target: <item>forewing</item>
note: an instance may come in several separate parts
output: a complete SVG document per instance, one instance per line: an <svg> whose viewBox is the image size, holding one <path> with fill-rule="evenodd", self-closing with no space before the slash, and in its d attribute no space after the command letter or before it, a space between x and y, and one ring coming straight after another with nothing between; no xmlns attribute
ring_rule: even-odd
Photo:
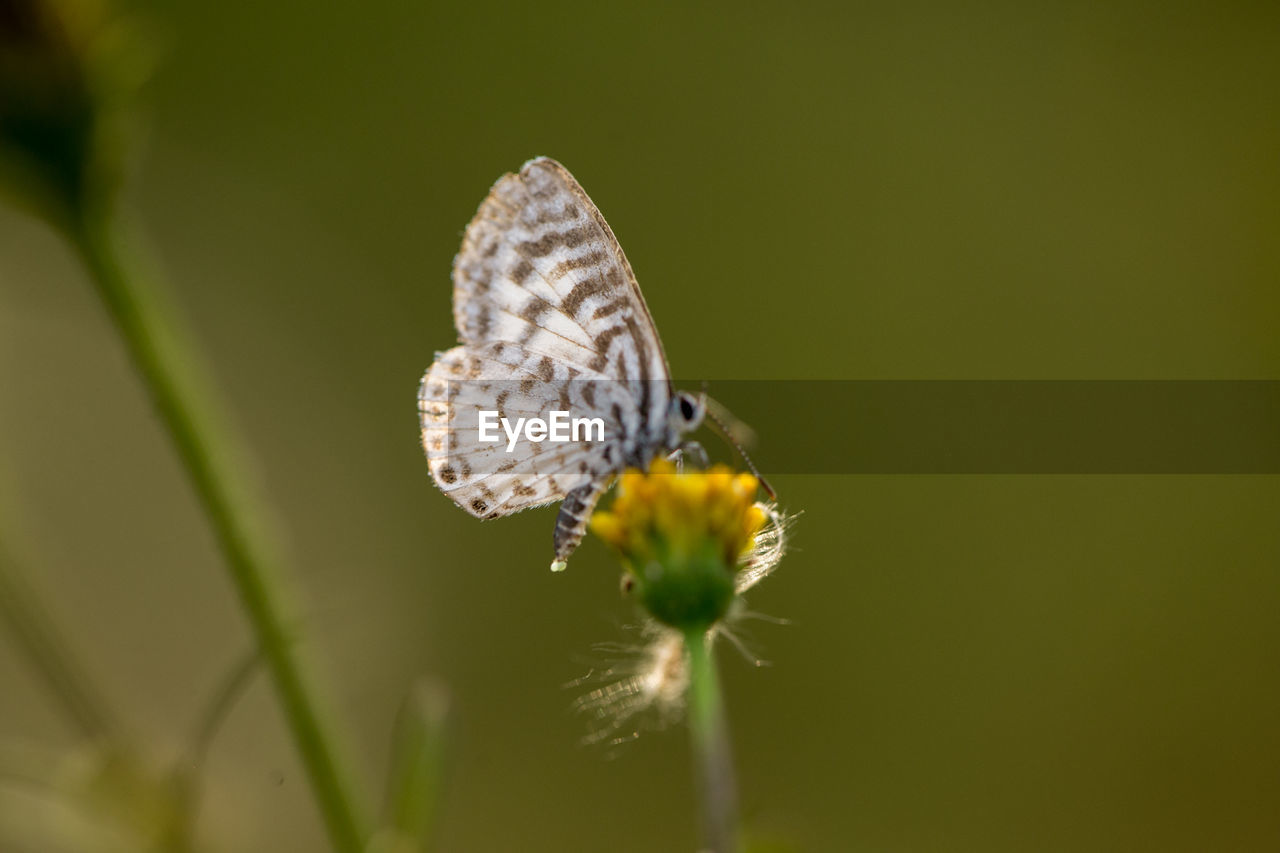
<svg viewBox="0 0 1280 853"><path fill-rule="evenodd" d="M490 343L474 346L463 344L439 355L420 383L419 400L422 439L433 479L443 492L474 516L485 518L500 517L525 508L560 500L576 487L607 480L620 457L624 431L638 419L635 399L620 384L512 343ZM542 444L521 438L509 452L507 436L499 426L497 442L480 442L480 411L497 411L514 424L517 418L546 418L552 410L567 411L574 417L600 417L605 426L602 440Z"/></svg>
<svg viewBox="0 0 1280 853"><path fill-rule="evenodd" d="M491 342L510 342L585 370L633 383L633 391L655 405L649 386L665 387L670 377L660 341L627 259L602 215L568 171L553 159L539 158L526 163L518 174L507 174L496 183L468 227L453 269L455 321L463 343L474 346Z"/></svg>

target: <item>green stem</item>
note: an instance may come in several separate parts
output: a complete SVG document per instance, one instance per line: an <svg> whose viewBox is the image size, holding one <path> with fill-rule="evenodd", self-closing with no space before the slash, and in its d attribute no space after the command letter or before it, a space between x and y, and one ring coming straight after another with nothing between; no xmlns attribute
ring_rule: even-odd
<svg viewBox="0 0 1280 853"><path fill-rule="evenodd" d="M403 703L395 725L385 816L390 831L387 837L399 839L402 849L424 851L431 848L436 814L443 788L448 747L449 695L443 686L424 680L414 687Z"/></svg>
<svg viewBox="0 0 1280 853"><path fill-rule="evenodd" d="M170 436L217 539L280 700L285 721L295 741L334 848L345 853L359 851L366 836L353 801L351 785L340 768L330 736L286 630L285 599L273 580L276 567L266 535L250 520L255 517L234 463L236 447L215 416L210 398L194 374L194 362L170 320L125 267L109 213L91 206L71 231L73 240Z"/></svg>
<svg viewBox="0 0 1280 853"><path fill-rule="evenodd" d="M702 849L711 853L737 853L736 794L731 751L721 692L712 651L712 635L702 631L693 631L686 635L685 641L689 662L689 721L701 809Z"/></svg>
<svg viewBox="0 0 1280 853"><path fill-rule="evenodd" d="M75 656L48 610L44 607L35 591L21 574L11 554L0 541L0 619L7 623L17 643L42 677L64 711L88 739L102 742L121 739L117 719Z"/></svg>

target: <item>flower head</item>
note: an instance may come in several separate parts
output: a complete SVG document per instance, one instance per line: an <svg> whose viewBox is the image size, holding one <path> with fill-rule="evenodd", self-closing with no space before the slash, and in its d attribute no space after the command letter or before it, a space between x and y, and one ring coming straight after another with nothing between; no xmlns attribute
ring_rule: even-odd
<svg viewBox="0 0 1280 853"><path fill-rule="evenodd" d="M749 563L753 546L771 513L755 501L759 484L757 478L718 465L705 472L678 473L668 460L657 460L646 473L630 469L622 475L616 500L609 510L595 513L590 522L591 530L620 552L643 606L656 620L686 632L707 630L725 616L739 587L736 577L740 568Z"/></svg>
<svg viewBox="0 0 1280 853"><path fill-rule="evenodd" d="M637 736L646 719L660 727L682 714L691 682L690 649L721 635L745 651L729 627L735 620L749 618L741 595L772 572L785 552L789 520L774 505L755 502L759 480L718 465L708 471L677 473L673 464L659 459L647 473L631 470L623 473L616 498L609 510L594 513L589 528L617 551L625 563L624 587L634 592L649 617L638 626L644 643L608 647L621 656L605 662L580 682L595 681L601 685L579 699L576 707L594 717L589 741L620 744ZM656 722L649 712L657 710Z"/></svg>

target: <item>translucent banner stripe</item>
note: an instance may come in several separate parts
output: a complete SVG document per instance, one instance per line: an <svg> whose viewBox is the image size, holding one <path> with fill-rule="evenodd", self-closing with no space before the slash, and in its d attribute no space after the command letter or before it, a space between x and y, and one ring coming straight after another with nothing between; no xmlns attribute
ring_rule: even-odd
<svg viewBox="0 0 1280 853"><path fill-rule="evenodd" d="M815 474L1280 474L1280 381L1078 381L723 381L707 383L708 392L756 430L760 439L752 457L765 472Z"/></svg>
<svg viewBox="0 0 1280 853"><path fill-rule="evenodd" d="M695 392L703 388L757 434L751 455L765 474L1280 474L1280 381L962 381L694 380L675 382L676 387ZM603 419L603 429L581 427L580 435L607 434L606 441L617 441L638 429L649 401L669 402L666 387L656 384L531 378L520 381L450 380L449 405L435 404L438 428L423 440L447 443L470 478L510 470L513 458L539 456L538 470L549 469L558 458L579 459L573 437L576 419ZM725 458L724 446L705 428L691 435L718 458ZM526 418L525 431L517 430L519 416ZM499 421L509 414L511 433ZM542 440L524 447L531 435Z"/></svg>

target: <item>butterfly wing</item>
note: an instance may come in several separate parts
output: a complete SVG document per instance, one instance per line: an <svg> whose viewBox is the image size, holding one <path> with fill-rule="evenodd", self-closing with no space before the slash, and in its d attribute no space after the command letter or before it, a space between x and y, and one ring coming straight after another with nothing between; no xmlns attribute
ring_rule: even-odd
<svg viewBox="0 0 1280 853"><path fill-rule="evenodd" d="M538 158L498 180L467 228L453 271L455 322L463 344L515 343L560 362L625 383L637 398L642 416L637 441L663 432L670 398L669 371L656 329L627 259L603 216L569 172L553 159Z"/></svg>
<svg viewBox="0 0 1280 853"><path fill-rule="evenodd" d="M616 382L531 352L518 344L490 343L473 346L464 344L440 354L423 379L418 393L422 438L432 476L439 488L468 512L480 518L495 518L529 507L557 501L588 484L607 482L623 447L622 423L636 420L635 400ZM568 411L575 417L599 417L605 426L601 440L557 443L520 440L510 444L502 428L488 431L497 441L481 441L480 412L493 411L513 425L519 418L546 418L552 410Z"/></svg>
<svg viewBox="0 0 1280 853"><path fill-rule="evenodd" d="M467 228L453 268L455 323L463 344L439 356L424 378L419 393L423 441L435 483L468 512L483 518L499 517L529 506L564 500L554 532L558 568L579 542L592 508L613 475L626 464L643 464L666 439L671 390L669 372L660 340L631 268L606 221L575 179L558 162L540 157L498 180ZM545 445L523 440L508 450L505 442L488 443L479 441L479 412L499 409L505 418L542 417L555 408L605 421L604 441Z"/></svg>

